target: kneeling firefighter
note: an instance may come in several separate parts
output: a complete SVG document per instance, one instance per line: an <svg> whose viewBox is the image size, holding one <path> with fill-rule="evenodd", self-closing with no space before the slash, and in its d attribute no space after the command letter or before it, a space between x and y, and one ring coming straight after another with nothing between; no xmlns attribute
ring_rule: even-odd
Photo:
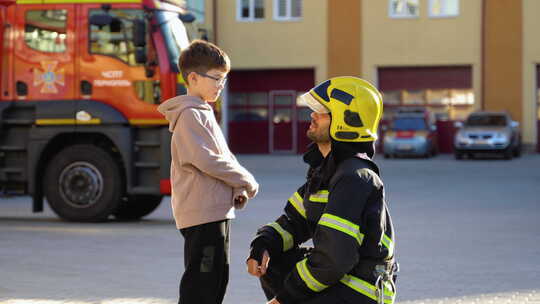
<svg viewBox="0 0 540 304"><path fill-rule="evenodd" d="M312 119L307 135L314 143L304 155L304 160L310 167L307 174L307 181L288 200L283 214L275 221L260 228L251 244L251 249L247 264L249 273L260 278L263 291L271 304L308 303L394 303L396 292L394 281L398 266L394 259L394 231L384 194L384 188L377 165L372 161L378 126L382 113L382 97L376 88L364 80L353 77L336 77L326 81L300 97L314 111L311 115ZM313 248L299 247L310 238L313 242Z"/></svg>

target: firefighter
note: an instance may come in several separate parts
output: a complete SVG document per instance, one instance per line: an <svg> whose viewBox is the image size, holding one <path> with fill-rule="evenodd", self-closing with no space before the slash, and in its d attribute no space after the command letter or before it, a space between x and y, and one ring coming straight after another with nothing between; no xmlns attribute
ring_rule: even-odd
<svg viewBox="0 0 540 304"><path fill-rule="evenodd" d="M375 152L374 143L377 139L377 129L382 113L382 97L376 88L366 81L353 77L336 77L323 82L300 97L314 112L307 135L313 142L303 159L309 166L306 182L288 199L283 214L275 221L260 228L251 244L247 267L250 274L259 277L263 291L271 304L310 303L394 303L396 291L394 282L397 265L394 259L394 230L384 194L384 188L377 165L372 160ZM311 239L314 248L304 248L299 245Z"/></svg>

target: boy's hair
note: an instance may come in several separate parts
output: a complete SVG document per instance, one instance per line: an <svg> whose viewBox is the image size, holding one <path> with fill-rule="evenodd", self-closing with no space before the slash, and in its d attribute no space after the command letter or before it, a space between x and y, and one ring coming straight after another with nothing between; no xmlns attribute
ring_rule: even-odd
<svg viewBox="0 0 540 304"><path fill-rule="evenodd" d="M226 53L214 44L201 40L194 40L188 47L182 51L179 60L179 67L186 84L188 83L188 75L192 72L205 73L212 69L217 69L229 72L230 68L230 59Z"/></svg>

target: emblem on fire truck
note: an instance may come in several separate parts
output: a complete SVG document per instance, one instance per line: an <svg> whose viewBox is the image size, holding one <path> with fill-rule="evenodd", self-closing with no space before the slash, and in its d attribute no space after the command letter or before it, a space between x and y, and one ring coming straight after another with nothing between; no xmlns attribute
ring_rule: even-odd
<svg viewBox="0 0 540 304"><path fill-rule="evenodd" d="M34 86L42 85L40 93L58 93L57 85L64 86L65 82L64 70L63 68L56 70L58 63L57 61L42 61L41 64L42 69L34 69Z"/></svg>

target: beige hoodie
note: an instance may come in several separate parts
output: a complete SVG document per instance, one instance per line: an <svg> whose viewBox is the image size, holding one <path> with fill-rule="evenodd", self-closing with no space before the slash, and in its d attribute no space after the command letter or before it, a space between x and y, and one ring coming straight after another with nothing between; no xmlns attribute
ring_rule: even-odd
<svg viewBox="0 0 540 304"><path fill-rule="evenodd" d="M192 96L183 95L172 98L166 101L157 108L163 114L169 122L169 129L172 133L171 150L171 182L172 188L171 201L174 218L178 229L226 219L234 219L234 195L240 193L245 190L250 198L254 197L258 190L258 185L253 176L243 167L239 163L230 151L212 110L211 106L200 99Z"/></svg>

